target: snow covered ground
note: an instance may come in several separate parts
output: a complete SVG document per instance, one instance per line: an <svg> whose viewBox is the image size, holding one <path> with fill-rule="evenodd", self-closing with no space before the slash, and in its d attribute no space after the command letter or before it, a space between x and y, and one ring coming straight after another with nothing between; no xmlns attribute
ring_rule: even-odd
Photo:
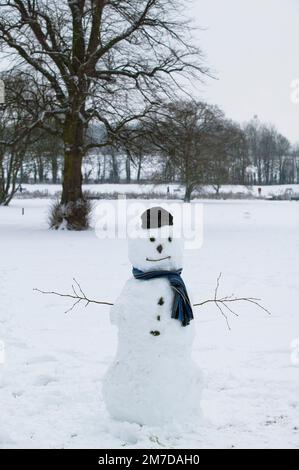
<svg viewBox="0 0 299 470"><path fill-rule="evenodd" d="M178 184L107 184L94 184L84 185L84 190L92 193L113 194L111 193L128 194L155 194L158 196L167 193L167 189L169 186L170 194L182 198L184 194L184 188ZM233 185L224 185L220 187L220 193L225 194L239 194L246 195L250 197L258 197L258 190L259 186L255 185L251 186ZM262 186L261 197L268 197L282 195L286 193L286 191L292 190L294 194L299 194L299 184L295 184L291 185L276 185ZM43 184L24 184L21 186L25 189L26 193L40 192L43 194L51 196L55 195L61 191L61 185ZM206 185L200 189L206 194L215 194L215 189L211 186ZM193 195L196 196L196 191Z"/></svg>
<svg viewBox="0 0 299 470"><path fill-rule="evenodd" d="M196 335L194 358L204 373L205 381L202 404L204 420L188 430L147 428L112 421L105 410L101 393L101 382L116 349L116 331L109 323L108 308L99 306L80 307L67 314L63 313L71 305L62 298L41 295L32 291L34 287L49 290L69 291L73 276L77 279L90 297L113 302L130 273L125 240L99 240L93 230L83 233L48 231L46 221L48 200L15 200L10 207L0 207L0 339L3 343L5 358L0 347L0 395L0 447L34 447L66 448L81 447L104 448L182 448L299 447L299 353L290 346L299 336L299 204L294 202L246 201L204 201L204 243L199 251L186 251L184 278L195 301L213 297L215 282L220 271L223 275L219 293L260 297L272 313L271 317L250 305L238 305L239 318L230 317L231 331L227 329L224 319L213 305L196 310Z"/></svg>

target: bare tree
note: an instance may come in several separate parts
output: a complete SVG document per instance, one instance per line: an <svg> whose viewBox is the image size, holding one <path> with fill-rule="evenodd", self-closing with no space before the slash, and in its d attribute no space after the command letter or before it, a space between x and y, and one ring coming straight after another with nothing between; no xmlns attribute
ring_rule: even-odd
<svg viewBox="0 0 299 470"><path fill-rule="evenodd" d="M37 88L47 98L37 120L37 125L45 125L49 132L60 134L64 144L64 170L61 203L62 224L70 229L74 228L70 220L76 219L76 204L81 208L83 199L81 167L84 155L93 148L103 146L108 142L96 143L86 142L85 137L89 125L96 121L103 123L107 130L107 136L111 141L123 125L144 114L161 95L172 95L177 75L188 71L189 77L204 74L208 71L201 66L201 55L198 48L190 45L188 36L189 26L183 19L184 2L175 0L0 0L0 45L5 52L15 54L15 66L21 68L27 66L27 72L35 77ZM86 221L82 221L81 228L86 228ZM75 227L80 230L80 224L77 220Z"/></svg>
<svg viewBox="0 0 299 470"><path fill-rule="evenodd" d="M137 170L136 178L137 182L140 182L141 176L142 166L145 160L145 158L150 156L152 160L154 156L154 150L153 145L149 137L150 128L148 126L146 120L140 120L139 122L126 126L119 135L117 141L118 148L122 150L126 158L126 170L127 182L131 182L131 163Z"/></svg>
<svg viewBox="0 0 299 470"><path fill-rule="evenodd" d="M273 177L275 165L276 149L276 130L274 126L270 125L263 124L261 128L260 141L260 153L262 161L263 177L263 182L266 184L271 184L273 181Z"/></svg>
<svg viewBox="0 0 299 470"><path fill-rule="evenodd" d="M51 175L50 179L53 183L57 183L60 160L62 153L62 141L57 137L55 137L42 129L35 128L35 129L31 131L31 139L33 142L28 148L26 152L25 165L30 168L34 175L34 182L42 183L49 180L49 175Z"/></svg>
<svg viewBox="0 0 299 470"><path fill-rule="evenodd" d="M164 111L162 107L152 120L152 129L151 136L156 147L167 160L170 165L175 169L181 182L185 185L185 194L184 198L185 202L190 202L192 193L196 186L205 182L206 174L206 168L211 157L211 147L215 145L215 139L220 127L222 126L223 114L218 107L209 105L203 102L197 102L189 100L169 104Z"/></svg>
<svg viewBox="0 0 299 470"><path fill-rule="evenodd" d="M246 124L244 129L248 145L249 158L252 164L256 167L257 171L257 181L253 182L256 183L261 184L263 179L263 174L262 159L260 151L260 134L261 124L257 117L256 117Z"/></svg>
<svg viewBox="0 0 299 470"><path fill-rule="evenodd" d="M294 165L294 161L290 154L291 146L289 140L281 134L277 132L276 139L276 154L278 162L278 180L279 184L283 184L287 183L294 182L295 176Z"/></svg>
<svg viewBox="0 0 299 470"><path fill-rule="evenodd" d="M248 164L248 160L246 160L246 165L244 165L244 158L247 153L247 148L245 134L238 125L231 121L222 118L218 123L217 127L214 132L210 135L210 141L208 144L208 149L209 157L205 166L205 182L212 185L218 196L221 186L224 184L229 184L233 179L236 173L238 173L238 178L243 179L245 169Z"/></svg>
<svg viewBox="0 0 299 470"><path fill-rule="evenodd" d="M16 121L12 125L11 121L8 128L8 123L3 116L0 116L0 137L2 141L0 145L0 205L8 206L18 189L17 179L25 153L26 142L20 141L16 144L12 146L5 145L2 139L7 137L7 133L15 131Z"/></svg>
<svg viewBox="0 0 299 470"><path fill-rule="evenodd" d="M0 205L8 205L16 192L18 188L17 179L28 148L31 142L31 117L19 104L19 95L25 95L28 89L28 83L24 81L16 74L13 81L6 86L5 95L5 103L0 106Z"/></svg>
<svg viewBox="0 0 299 470"><path fill-rule="evenodd" d="M244 129L247 141L250 163L256 167L258 176L257 181L258 184L274 184L278 183L283 184L287 182L294 182L296 175L296 166L293 158L291 154L291 145L287 138L277 131L277 129L272 124L260 122L256 117L246 125Z"/></svg>

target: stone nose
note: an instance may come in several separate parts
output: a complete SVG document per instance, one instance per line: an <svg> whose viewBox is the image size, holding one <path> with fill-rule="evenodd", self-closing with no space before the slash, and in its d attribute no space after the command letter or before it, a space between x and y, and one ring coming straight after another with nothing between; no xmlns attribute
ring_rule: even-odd
<svg viewBox="0 0 299 470"><path fill-rule="evenodd" d="M163 249L163 247L161 244L156 247L158 248L156 248L159 253L161 253Z"/></svg>

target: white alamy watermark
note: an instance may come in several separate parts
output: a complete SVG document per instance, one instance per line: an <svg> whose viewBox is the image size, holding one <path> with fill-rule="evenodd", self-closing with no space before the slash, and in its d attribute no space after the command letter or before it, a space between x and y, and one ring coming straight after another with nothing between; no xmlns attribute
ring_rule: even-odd
<svg viewBox="0 0 299 470"><path fill-rule="evenodd" d="M4 104L5 100L5 86L4 81L0 79L0 104Z"/></svg>
<svg viewBox="0 0 299 470"><path fill-rule="evenodd" d="M173 216L172 236L184 240L186 249L200 249L203 243L203 204L199 203L186 204L168 201L160 204L154 203L149 204L148 202L127 200L124 195L119 197L116 201L103 201L99 203L96 209L96 223L95 228L96 234L99 239L117 239L138 238L147 236L146 230L141 230L141 215L150 208L158 206L167 211Z"/></svg>
<svg viewBox="0 0 299 470"><path fill-rule="evenodd" d="M291 92L290 98L292 103L295 104L299 104L299 78L293 80L290 85L292 91Z"/></svg>
<svg viewBox="0 0 299 470"><path fill-rule="evenodd" d="M0 339L0 365L4 364L5 360L5 345L4 341L1 341Z"/></svg>
<svg viewBox="0 0 299 470"><path fill-rule="evenodd" d="M292 340L290 347L291 349L291 361L292 365L297 366L299 366L299 338Z"/></svg>

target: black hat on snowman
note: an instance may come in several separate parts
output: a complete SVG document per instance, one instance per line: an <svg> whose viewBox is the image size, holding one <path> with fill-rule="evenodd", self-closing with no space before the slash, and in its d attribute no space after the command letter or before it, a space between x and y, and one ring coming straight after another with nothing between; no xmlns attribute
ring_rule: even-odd
<svg viewBox="0 0 299 470"><path fill-rule="evenodd" d="M164 226L173 226L173 217L171 213L161 207L157 206L146 210L141 216L142 226L141 224L142 229L153 229L160 228Z"/></svg>

